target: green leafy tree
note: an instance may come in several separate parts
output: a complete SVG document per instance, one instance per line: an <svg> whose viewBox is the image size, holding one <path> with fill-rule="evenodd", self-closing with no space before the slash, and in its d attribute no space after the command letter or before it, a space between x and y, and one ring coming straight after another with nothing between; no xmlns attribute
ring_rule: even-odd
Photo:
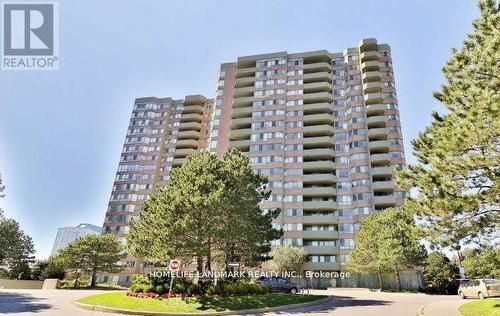
<svg viewBox="0 0 500 316"><path fill-rule="evenodd" d="M4 277L13 278L29 279L30 273L29 264L33 259L33 255L35 251L32 239L20 229L19 223L13 219L6 218L3 214L3 210L0 208L0 272ZM4 197L3 192L5 188L0 173L0 198Z"/></svg>
<svg viewBox="0 0 500 316"><path fill-rule="evenodd" d="M480 249L469 249L465 251L465 259L462 263L464 267L467 278L500 278L500 247L490 247L492 246Z"/></svg>
<svg viewBox="0 0 500 316"><path fill-rule="evenodd" d="M41 279L51 279L55 278L58 279L64 279L65 273L64 264L60 256L52 256L47 260L47 264L41 275Z"/></svg>
<svg viewBox="0 0 500 316"><path fill-rule="evenodd" d="M427 290L432 293L446 293L447 288L450 286L450 282L455 279L459 277L459 270L456 264L450 261L448 257L443 254L439 252L432 252L425 259L423 265L423 275L426 285Z"/></svg>
<svg viewBox="0 0 500 316"><path fill-rule="evenodd" d="M3 275L10 278L16 278L29 279L30 274L29 264L33 259L33 255L35 251L32 239L20 229L19 223L13 219L6 218L3 214L3 210L0 208L0 270ZM0 198L4 197L3 191L5 187L2 184L2 179L0 173Z"/></svg>
<svg viewBox="0 0 500 316"><path fill-rule="evenodd" d="M296 247L291 245L281 245L273 248L270 253L272 259L270 262L271 269L276 272L281 273L296 272L300 273L302 271L302 267L305 262L307 255L307 253L304 248L300 247Z"/></svg>
<svg viewBox="0 0 500 316"><path fill-rule="evenodd" d="M64 268L61 261L59 257L55 256L51 256L48 260L39 260L34 263L31 268L31 279L35 280L39 280L52 279L54 278L59 279L63 279L65 274Z"/></svg>
<svg viewBox="0 0 500 316"><path fill-rule="evenodd" d="M500 162L500 62L500 37L499 33L500 17L493 0L480 0L479 4L481 16L473 22L474 29L467 37L460 50L454 50L451 58L443 68L446 82L434 95L446 108L444 116L433 112L431 124L422 131L412 143L418 163L400 172L397 183L402 189L416 193L405 201L404 208L420 217L422 225L427 231L427 236L435 245L459 250L461 244L472 242L479 237L484 238L492 237L500 226L500 194L499 190Z"/></svg>
<svg viewBox="0 0 500 316"><path fill-rule="evenodd" d="M124 248L115 235L107 234L100 235L90 234L79 238L72 242L67 246L59 251L57 260L60 260L62 266L66 269L76 273L75 287L77 287L79 277L83 274L87 274L91 276L91 287L95 287L96 277L97 273L107 272L114 273L121 271L124 267L118 262L125 257Z"/></svg>
<svg viewBox="0 0 500 316"><path fill-rule="evenodd" d="M173 256L189 262L196 257L198 271L203 271L204 267L211 269L213 255L223 254L225 261L239 260L249 262L259 261L269 247L270 241L280 236L280 232L273 229L271 225L272 218L277 216L277 211L263 215L257 204L270 194L262 187L268 180L253 172L247 158L237 151L229 151L222 160L207 152L201 152L188 157L187 162L171 172L169 183L144 203L144 210L140 220L132 222L127 239L131 253L163 265Z"/></svg>
<svg viewBox="0 0 500 316"><path fill-rule="evenodd" d="M414 222L412 216L400 210L392 209L388 209L383 212L370 214L363 222L360 229L355 236L355 242L356 246L351 255L351 260L348 265L351 271L363 274L373 273L377 273L379 281L380 288L384 287L382 279L382 272L389 272L394 273L396 278L398 289L401 289L400 271L403 270L413 268L420 265L426 254L425 249L419 242L420 233Z"/></svg>

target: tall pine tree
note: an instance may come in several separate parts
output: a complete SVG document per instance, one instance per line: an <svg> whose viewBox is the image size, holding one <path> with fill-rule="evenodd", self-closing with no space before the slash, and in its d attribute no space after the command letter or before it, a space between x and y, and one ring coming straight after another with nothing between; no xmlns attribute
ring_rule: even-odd
<svg viewBox="0 0 500 316"><path fill-rule="evenodd" d="M480 0L479 4L481 16L473 22L474 29L466 38L460 50L454 50L451 58L443 68L446 82L433 96L448 109L444 115L433 112L431 123L412 143L418 163L399 173L398 185L403 189L417 193L407 199L404 208L420 217L428 235L435 245L458 249L465 243L498 234L500 219L500 197L499 186L500 164L500 120L499 115L500 93L500 17L493 0Z"/></svg>

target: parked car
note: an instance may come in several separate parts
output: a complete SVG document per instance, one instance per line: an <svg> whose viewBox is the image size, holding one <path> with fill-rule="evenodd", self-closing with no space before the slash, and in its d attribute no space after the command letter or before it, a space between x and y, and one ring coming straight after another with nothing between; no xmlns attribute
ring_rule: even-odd
<svg viewBox="0 0 500 316"><path fill-rule="evenodd" d="M476 279L474 280L470 280L466 285L459 288L458 291L459 296L463 299L469 297L473 297L477 298L482 299L489 297L500 296L500 280L494 279Z"/></svg>
<svg viewBox="0 0 500 316"><path fill-rule="evenodd" d="M294 294L298 293L300 289L300 285L297 284L280 277L273 277L269 278L265 277L261 277L258 281L259 284L270 286L272 290L272 291L279 292L289 293Z"/></svg>

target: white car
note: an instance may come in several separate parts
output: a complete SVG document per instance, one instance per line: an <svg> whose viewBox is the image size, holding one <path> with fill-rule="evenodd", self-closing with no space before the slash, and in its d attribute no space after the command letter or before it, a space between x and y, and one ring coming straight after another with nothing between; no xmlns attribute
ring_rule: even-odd
<svg viewBox="0 0 500 316"><path fill-rule="evenodd" d="M482 299L489 297L500 296L500 280L494 279L477 279L469 281L465 286L463 286L458 289L458 293L461 298L464 299L468 297L472 297Z"/></svg>

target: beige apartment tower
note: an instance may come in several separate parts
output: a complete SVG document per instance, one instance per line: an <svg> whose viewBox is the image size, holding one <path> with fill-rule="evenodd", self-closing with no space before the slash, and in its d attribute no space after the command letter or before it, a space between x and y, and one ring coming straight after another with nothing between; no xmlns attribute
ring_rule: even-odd
<svg viewBox="0 0 500 316"><path fill-rule="evenodd" d="M284 236L274 244L290 244L304 247L309 255L303 270L324 271L344 271L350 252L354 247L354 236L364 218L370 213L401 205L404 195L394 187L393 176L394 168L405 163L390 47L373 39L360 40L358 46L334 53L324 50L292 54L282 52L240 57L235 62L220 64L216 94L213 101L200 96L190 96L182 100L146 98L136 100L127 140L136 140L140 143L126 143L108 209L104 230L125 236L129 219L139 215L141 202L146 198L154 185L166 183L170 169L181 164L187 155L201 149L210 151L220 156L229 148L237 148L247 155L256 171L269 177L272 194L269 200L262 203L262 209L280 208L282 212L275 222L276 227L284 229ZM316 280L315 286L363 286L362 281L355 278L331 284L331 280ZM138 263L131 260L130 266L137 269ZM124 273L119 282L129 281ZM138 120L146 125L133 125Z"/></svg>

